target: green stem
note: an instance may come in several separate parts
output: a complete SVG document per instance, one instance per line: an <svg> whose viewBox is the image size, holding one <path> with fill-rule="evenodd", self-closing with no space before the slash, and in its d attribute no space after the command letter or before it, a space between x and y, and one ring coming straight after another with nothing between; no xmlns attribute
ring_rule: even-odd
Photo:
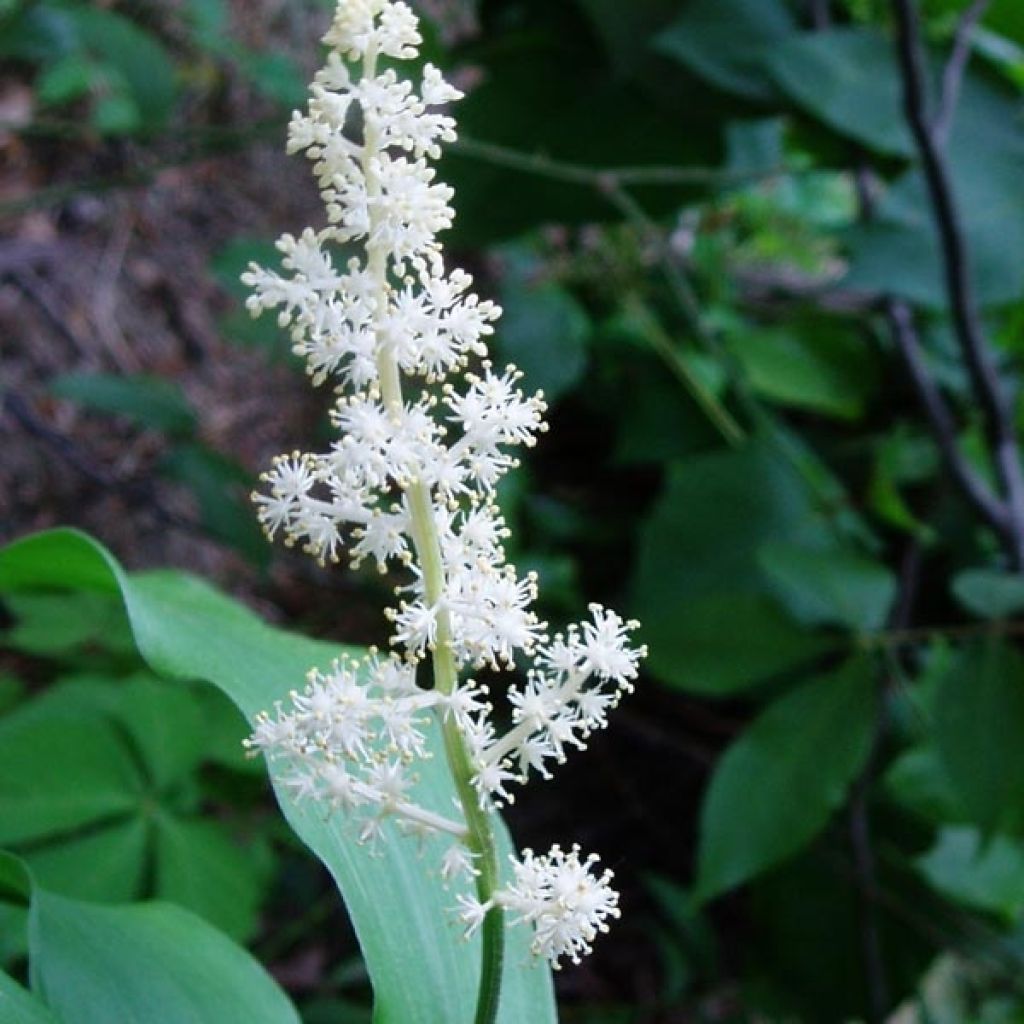
<svg viewBox="0 0 1024 1024"><path fill-rule="evenodd" d="M455 659L450 614L443 604L445 573L430 488L421 480L410 481L406 491L410 511L412 536L422 575L426 605L437 609L437 634L431 653L435 690L448 696L454 692L459 678ZM488 813L484 810L472 782L474 773L466 743L453 715L442 716L442 732L446 757L468 830L464 842L475 860L477 897L483 905L491 902L499 883L496 841ZM491 906L482 925L482 960L474 1024L494 1024L497 1017L504 955L504 915L501 906ZM398 417L403 407L401 372L395 356L385 345L378 344L376 359L383 406ZM379 148L379 132L370 118L365 127L363 169L370 198L380 196L380 186L368 156ZM386 253L379 247L368 246L368 267L380 289L379 316L386 307L389 290ZM376 51L369 50L364 59L364 73L368 78L376 74ZM371 212L371 237L375 218Z"/></svg>

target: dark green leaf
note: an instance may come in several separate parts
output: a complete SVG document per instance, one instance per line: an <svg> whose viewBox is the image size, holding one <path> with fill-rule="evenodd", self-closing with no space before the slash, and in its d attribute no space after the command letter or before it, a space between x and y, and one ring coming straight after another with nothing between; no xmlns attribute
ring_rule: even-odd
<svg viewBox="0 0 1024 1024"><path fill-rule="evenodd" d="M162 431L175 436L190 436L195 430L195 417L190 405L177 385L165 378L140 375L117 376L104 374L69 373L54 379L50 389L57 396L71 400L91 409L124 416L143 426Z"/></svg>
<svg viewBox="0 0 1024 1024"><path fill-rule="evenodd" d="M60 656L88 643L117 652L133 649L121 603L109 595L91 593L57 594L12 594L6 602L16 621L15 625L3 635L3 643L11 649L39 655Z"/></svg>
<svg viewBox="0 0 1024 1024"><path fill-rule="evenodd" d="M964 608L982 618L1000 619L1010 616L1024 609L1024 576L995 570L979 569L963 571L954 578L952 586L953 593Z"/></svg>
<svg viewBox="0 0 1024 1024"><path fill-rule="evenodd" d="M87 94L96 80L95 68L89 61L78 54L70 54L60 58L46 69L35 81L35 94L40 103L48 105L58 105L70 102Z"/></svg>
<svg viewBox="0 0 1024 1024"><path fill-rule="evenodd" d="M949 898L966 906L997 914L1009 924L1018 921L1024 908L1024 844L1001 834L985 840L977 829L969 827L942 828L934 847L916 860L917 868L933 887Z"/></svg>
<svg viewBox="0 0 1024 1024"><path fill-rule="evenodd" d="M765 56L796 30L796 25L786 5L778 0L690 0L681 18L656 37L656 46L659 51L675 58L719 87L750 99L765 100L775 97L773 83L764 70Z"/></svg>
<svg viewBox="0 0 1024 1024"><path fill-rule="evenodd" d="M871 748L876 710L871 664L865 660L853 660L832 675L817 678L773 702L729 748L718 763L702 809L698 861L697 897L704 901L742 883L784 860L814 838L845 799L846 789L859 772Z"/></svg>
<svg viewBox="0 0 1024 1024"><path fill-rule="evenodd" d="M113 907L79 902L36 888L30 915L31 965L35 988L58 1015L77 1024L153 1024L155 1009L161 1022L210 1024L299 1024L299 1017L279 987L248 954L195 915L172 905L159 903Z"/></svg>
<svg viewBox="0 0 1024 1024"><path fill-rule="evenodd" d="M78 718L51 717L22 719L17 711L0 722L0 844L33 839L71 830L131 811L140 799L142 784L134 764L110 725L98 715Z"/></svg>
<svg viewBox="0 0 1024 1024"><path fill-rule="evenodd" d="M796 35L780 40L765 52L762 65L774 81L794 102L841 134L882 153L909 157L913 151L910 135L902 115L900 85L893 44L880 31L850 28Z"/></svg>
<svg viewBox="0 0 1024 1024"><path fill-rule="evenodd" d="M940 683L935 709L936 736L944 767L968 814L985 829L1013 832L1024 828L1024 657L1017 650L996 638L969 644L953 662Z"/></svg>
<svg viewBox="0 0 1024 1024"><path fill-rule="evenodd" d="M848 549L810 550L798 545L769 543L759 550L759 562L774 586L779 597L796 618L809 625L836 625L862 631L880 630L884 624L895 596L897 583L894 575L885 565Z"/></svg>
<svg viewBox="0 0 1024 1024"><path fill-rule="evenodd" d="M909 749L896 759L885 774L883 783L886 793L899 804L925 820L938 824L963 821L964 814L937 752L931 744Z"/></svg>
<svg viewBox="0 0 1024 1024"><path fill-rule="evenodd" d="M251 849L244 851L230 839L221 826L214 822L178 820L162 813L156 820L156 891L158 896L198 913L234 939L241 941L251 938L256 926L266 878Z"/></svg>
<svg viewBox="0 0 1024 1024"><path fill-rule="evenodd" d="M865 361L866 347L862 338L823 325L821 321L816 321L803 330L793 325L782 328L736 331L729 339L729 347L755 391L780 405L807 410L841 419L856 419L862 415L874 385L873 374Z"/></svg>
<svg viewBox="0 0 1024 1024"><path fill-rule="evenodd" d="M797 624L764 594L741 593L718 593L667 604L657 611L648 611L643 621L642 635L649 648L647 667L660 679L689 692L723 695L743 690L801 664L808 663L836 646L829 638L811 633Z"/></svg>

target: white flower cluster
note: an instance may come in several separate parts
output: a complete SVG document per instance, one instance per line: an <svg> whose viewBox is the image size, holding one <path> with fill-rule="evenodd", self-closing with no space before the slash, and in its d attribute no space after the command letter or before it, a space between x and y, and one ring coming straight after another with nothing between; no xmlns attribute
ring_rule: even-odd
<svg viewBox="0 0 1024 1024"><path fill-rule="evenodd" d="M531 608L538 592L533 574L520 579L502 548L508 531L494 500L495 486L518 462L508 449L533 443L545 426L543 395L524 395L516 368L495 369L484 342L501 310L472 293L470 275L446 270L436 233L452 223L452 189L437 181L430 163L455 136L455 121L441 109L461 95L427 64L417 88L380 63L413 59L420 43L416 18L406 4L392 0L341 0L325 42L332 48L326 66L316 75L306 113L292 115L288 151L307 153L327 210L328 227L280 238L283 274L253 264L242 278L253 290L247 306L254 315L274 309L316 384L332 379L340 392L331 417L340 435L325 453L279 456L255 499L268 536L279 534L325 563L347 551L354 565L371 558L381 570L404 569L409 577L390 616L396 650L390 657L338 661L327 674L312 673L305 691L259 719L249 746L277 762L279 779L294 793L354 817L363 841L380 842L387 819L421 835L450 834L455 841L440 868L446 878L475 876L465 825L416 804L414 761L426 754L425 724L431 714L458 725L473 772L472 784L484 810L511 798L507 787L581 747L634 680L643 651L629 642L636 625L595 604L591 620L551 638ZM514 883L483 902L459 896L468 930L494 906L505 906L535 928L534 950L550 958L577 957L617 911L608 873L596 878L587 859L554 848L549 855L513 862ZM511 668L518 656L533 659L524 687L509 690L514 725L498 737L484 687L456 675L467 668ZM449 686L427 691L415 685L415 665L428 654L450 665ZM421 380L421 394L407 401L401 387L410 377Z"/></svg>

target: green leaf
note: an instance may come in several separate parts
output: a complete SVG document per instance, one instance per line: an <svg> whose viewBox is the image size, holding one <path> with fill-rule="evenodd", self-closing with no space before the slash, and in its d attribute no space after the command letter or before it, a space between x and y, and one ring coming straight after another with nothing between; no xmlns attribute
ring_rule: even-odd
<svg viewBox="0 0 1024 1024"><path fill-rule="evenodd" d="M119 822L82 836L33 848L22 856L38 882L47 888L68 896L100 902L127 902L137 897L142 886L147 846L147 823L139 817Z"/></svg>
<svg viewBox="0 0 1024 1024"><path fill-rule="evenodd" d="M299 1024L299 1017L282 991L250 955L198 917L176 906L158 903L110 907L77 901L35 888L30 915L30 953L34 987L60 1017L81 1024L152 1024L156 1007L159 1021L207 1024Z"/></svg>
<svg viewBox="0 0 1024 1024"><path fill-rule="evenodd" d="M587 367L587 340L592 330L588 314L571 293L554 281L543 279L544 267L526 246L506 246L502 251L507 263L501 294L503 314L496 336L496 347L500 360L513 362L525 375L524 384L530 392L541 388L549 400L554 400L578 383Z"/></svg>
<svg viewBox="0 0 1024 1024"><path fill-rule="evenodd" d="M802 330L792 325L782 328L737 331L729 337L728 346L754 390L779 405L811 411L826 416L849 420L861 417L874 388L873 375L865 362L866 348L862 338L816 323Z"/></svg>
<svg viewBox="0 0 1024 1024"><path fill-rule="evenodd" d="M858 658L831 675L817 678L773 702L728 749L719 761L702 808L698 858L697 898L704 901L740 884L781 862L809 842L826 824L830 816L844 801L847 788L861 769L872 745L876 711L871 664Z"/></svg>
<svg viewBox="0 0 1024 1024"><path fill-rule="evenodd" d="M981 618L996 619L1006 618L1024 609L1024 576L995 570L979 569L963 571L955 577L952 584L953 593L963 607Z"/></svg>
<svg viewBox="0 0 1024 1024"><path fill-rule="evenodd" d="M69 373L57 377L49 387L53 394L98 411L125 416L142 426L165 432L173 436L189 436L195 431L195 417L190 405L178 386L165 378L142 375L129 375L119 376L104 374Z"/></svg>
<svg viewBox="0 0 1024 1024"><path fill-rule="evenodd" d="M757 552L768 541L801 541L809 546L832 547L833 535L822 510L803 476L773 443L757 437L740 450L698 455L671 465L667 487L640 533L640 547L632 587L632 610L649 631L650 667L660 678L679 686L695 685L701 692L732 692L805 662L825 649L827 641L792 627L771 603L772 591L758 569ZM748 656L737 649L737 634L759 651L762 657ZM698 671L691 671L690 658Z"/></svg>
<svg viewBox="0 0 1024 1024"><path fill-rule="evenodd" d="M690 0L680 18L656 37L655 46L661 52L676 59L720 88L750 99L769 100L776 95L771 78L764 72L765 55L796 31L796 25L786 5L775 0Z"/></svg>
<svg viewBox="0 0 1024 1024"><path fill-rule="evenodd" d="M6 974L0 971L0 1020L5 1024L60 1024L48 1008Z"/></svg>
<svg viewBox="0 0 1024 1024"><path fill-rule="evenodd" d="M1020 831L1024 826L1024 655L995 637L966 646L941 679L934 713L937 744L946 772L971 818L985 830Z"/></svg>
<svg viewBox="0 0 1024 1024"><path fill-rule="evenodd" d="M57 717L21 719L17 712L0 721L0 843L12 843L64 832L131 811L139 801L142 785L137 769L110 725L97 715L78 719Z"/></svg>
<svg viewBox="0 0 1024 1024"><path fill-rule="evenodd" d="M901 87L892 43L879 31L863 28L839 28L826 32L804 33L780 40L764 53L762 64L765 71L785 94L805 110L841 134L884 154L907 157L913 154L913 147L901 108Z"/></svg>
<svg viewBox="0 0 1024 1024"><path fill-rule="evenodd" d="M80 533L60 529L28 538L0 551L0 590L78 585L121 591L140 651L154 670L180 680L206 679L225 691L251 719L300 682L312 665L324 666L341 652L337 646L309 640L266 626L247 610L191 576L174 572L124 573L107 551ZM330 869L343 894L371 975L376 999L376 1019L411 1024L433 1024L438 1020L458 1020L474 1002L480 961L479 937L465 943L449 918L453 897L427 875L427 865L440 854L436 843L386 842L380 857L369 857L337 815L326 819L318 807L298 806L281 790L277 797L292 827ZM509 931L500 1022L510 1024L525 1020L542 1024L555 1019L550 973L545 965L531 962L526 929ZM437 756L422 765L418 799L440 812L449 814L454 792L444 766L439 734L429 737ZM511 848L503 832L503 846Z"/></svg>
<svg viewBox="0 0 1024 1024"><path fill-rule="evenodd" d="M1017 922L1024 911L1024 843L999 834L985 841L977 828L963 826L942 829L933 848L915 860L916 867L934 888L949 898L964 905L999 915L1009 924Z"/></svg>
<svg viewBox="0 0 1024 1024"><path fill-rule="evenodd" d="M241 941L251 938L255 931L266 878L249 851L243 852L217 823L205 821L183 821L161 813L156 820L156 890L159 897L181 905L201 915L231 937Z"/></svg>
<svg viewBox="0 0 1024 1024"><path fill-rule="evenodd" d="M131 639L120 603L110 595L91 593L57 594L13 594L5 602L16 621L15 625L3 634L3 644L11 649L38 655L60 656L87 644L95 645L107 650L122 652L131 648Z"/></svg>
<svg viewBox="0 0 1024 1024"><path fill-rule="evenodd" d="M894 575L885 565L849 549L810 550L794 544L768 544L759 549L759 562L776 589L781 600L796 618L807 625L837 625L860 631L874 631L882 628L896 595L897 583Z"/></svg>
<svg viewBox="0 0 1024 1024"><path fill-rule="evenodd" d="M248 475L238 463L199 443L183 443L173 446L162 462L162 472L184 484L192 491L199 506L203 523L212 535L235 548L257 565L265 564L270 558L270 548L251 511L245 486L250 483Z"/></svg>
<svg viewBox="0 0 1024 1024"><path fill-rule="evenodd" d="M203 761L206 745L205 724L192 692L146 676L139 676L126 685L111 710L131 735L141 753L151 780L157 788L163 788L190 774Z"/></svg>
<svg viewBox="0 0 1024 1024"><path fill-rule="evenodd" d="M96 72L94 66L88 60L77 54L71 54L61 57L40 74L35 83L35 95L40 103L46 105L59 105L73 101L87 94L96 80Z"/></svg>
<svg viewBox="0 0 1024 1024"><path fill-rule="evenodd" d="M127 98L136 112L141 133L152 136L161 130L172 111L176 97L175 70L171 57L154 35L144 30L127 18L114 12L83 5L69 7L60 12L67 18L81 45L97 62L106 65L127 87Z"/></svg>
<svg viewBox="0 0 1024 1024"><path fill-rule="evenodd" d="M94 105L91 117L92 124L101 135L110 136L121 136L141 134L144 128L143 116L133 97L125 91L115 90L98 99Z"/></svg>
<svg viewBox="0 0 1024 1024"><path fill-rule="evenodd" d="M647 668L665 682L690 692L721 696L741 691L799 665L809 662L837 646L828 637L811 633L794 622L768 596L751 593L717 593L667 604L657 612L647 611L642 626L642 636L649 649Z"/></svg>
<svg viewBox="0 0 1024 1024"><path fill-rule="evenodd" d="M901 806L927 821L937 824L962 821L964 817L962 807L945 771L935 747L929 744L907 750L894 761L885 774L883 784L886 794Z"/></svg>

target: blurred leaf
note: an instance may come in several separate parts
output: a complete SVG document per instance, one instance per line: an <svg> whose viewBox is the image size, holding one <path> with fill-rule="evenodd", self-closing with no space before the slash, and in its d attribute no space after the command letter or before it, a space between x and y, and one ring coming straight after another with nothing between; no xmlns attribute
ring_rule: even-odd
<svg viewBox="0 0 1024 1024"><path fill-rule="evenodd" d="M650 37L655 30L668 22L678 9L678 0L634 0L627 5L618 0L578 0L579 4L589 17L606 48L614 71L619 74L631 74L650 61Z"/></svg>
<svg viewBox="0 0 1024 1024"><path fill-rule="evenodd" d="M495 346L500 360L513 362L524 374L524 386L528 391L543 390L547 399L553 401L578 383L587 367L587 340L591 331L590 320L585 310L570 292L555 282L541 279L545 268L526 246L507 246L502 250L505 266L501 294L503 314L497 330Z"/></svg>
<svg viewBox="0 0 1024 1024"><path fill-rule="evenodd" d="M40 594L13 594L4 601L15 619L15 625L2 634L3 644L11 649L38 655L60 656L90 643L115 653L134 649L122 606L108 595L89 593L63 594Z"/></svg>
<svg viewBox="0 0 1024 1024"><path fill-rule="evenodd" d="M294 60L285 54L250 51L234 47L234 58L243 72L263 95L287 108L298 108L304 105L307 94L306 74Z"/></svg>
<svg viewBox="0 0 1024 1024"><path fill-rule="evenodd" d="M968 814L984 829L1016 832L1024 827L1024 656L1003 641L993 638L968 644L954 661L941 681L934 714L936 738L943 765Z"/></svg>
<svg viewBox="0 0 1024 1024"><path fill-rule="evenodd" d="M251 292L240 280L242 274L247 270L250 263L254 262L267 269L279 271L281 267L282 254L276 247L273 240L262 238L236 237L218 249L210 261L210 269L220 285L236 299L242 303ZM275 331L280 334L280 329L275 326Z"/></svg>
<svg viewBox="0 0 1024 1024"><path fill-rule="evenodd" d="M934 847L916 860L916 867L934 888L949 898L964 905L999 915L1009 924L1018 921L1024 911L1024 844L999 834L985 840L977 829L969 827L950 827L941 830Z"/></svg>
<svg viewBox="0 0 1024 1024"><path fill-rule="evenodd" d="M796 30L796 24L787 6L778 0L689 0L680 18L656 37L655 46L659 51L675 58L719 87L750 99L769 100L776 95L772 82L764 70L765 56Z"/></svg>
<svg viewBox="0 0 1024 1024"><path fill-rule="evenodd" d="M188 486L198 503L203 525L215 537L237 549L256 565L266 564L270 556L270 549L249 507L244 486L250 482L248 474L238 463L199 443L183 443L173 446L161 464L162 472Z"/></svg>
<svg viewBox="0 0 1024 1024"><path fill-rule="evenodd" d="M886 771L883 781L884 791L902 807L930 822L937 824L962 821L964 817L962 807L945 771L935 747L930 744L911 748L900 755Z"/></svg>
<svg viewBox="0 0 1024 1024"><path fill-rule="evenodd" d="M812 680L773 702L729 748L717 764L702 808L696 898L703 902L746 881L792 855L815 836L845 799L847 788L859 772L869 752L874 731L876 707L871 663L857 658L832 674Z"/></svg>
<svg viewBox="0 0 1024 1024"><path fill-rule="evenodd" d="M187 1021L197 1024L299 1024L299 1017L280 988L249 954L193 914L172 905L155 903L112 907L80 902L36 888L33 894L30 926L31 968L35 989L60 1016L77 1024L104 1024L152 1021L155 1006L162 1021Z"/></svg>
<svg viewBox="0 0 1024 1024"><path fill-rule="evenodd" d="M819 654L828 643L789 624L771 601L771 589L758 568L757 551L767 541L800 541L810 546L829 547L833 542L829 524L804 478L770 441L757 437L741 449L694 456L671 465L666 489L641 531L639 552L632 584L632 610L644 624L650 648L650 667L660 679L704 692L728 692L750 685ZM737 634L759 654L749 656L737 649Z"/></svg>
<svg viewBox="0 0 1024 1024"><path fill-rule="evenodd" d="M957 204L974 284L981 304L992 305L1014 301L1024 290L1024 263L1006 259L1006 253L1024 247L1024 205L1019 202L1019 183L1024 173L1024 134L1014 101L982 79L968 76L962 86L961 99L948 147L952 189ZM942 310L948 303L937 230L926 185L919 171L909 169L883 195L872 220L847 232L850 268L843 286L870 292L895 292L915 303Z"/></svg>
<svg viewBox="0 0 1024 1024"><path fill-rule="evenodd" d="M960 572L953 580L952 589L958 601L965 609L982 618L1000 619L1008 617L1024 609L1024 577L1006 572L986 569L977 569Z"/></svg>
<svg viewBox="0 0 1024 1024"><path fill-rule="evenodd" d="M65 832L133 810L139 799L143 786L137 770L111 726L98 716L75 719L58 717L20 720L17 711L0 721L0 843L6 844Z"/></svg>
<svg viewBox="0 0 1024 1024"><path fill-rule="evenodd" d="M892 44L880 31L864 28L835 28L825 32L804 33L780 40L763 52L762 65L778 86L798 105L839 133L883 154L907 157L913 154L913 146L902 114L900 82Z"/></svg>
<svg viewBox="0 0 1024 1024"><path fill-rule="evenodd" d="M103 135L116 136L142 133L144 128L143 115L132 96L125 93L117 92L98 99L94 105L91 120L96 129Z"/></svg>
<svg viewBox="0 0 1024 1024"><path fill-rule="evenodd" d="M897 583L895 576L885 565L848 549L809 550L797 545L770 543L760 549L758 559L784 604L798 620L808 625L836 625L859 631L874 631L882 628L896 595Z"/></svg>
<svg viewBox="0 0 1024 1024"><path fill-rule="evenodd" d="M70 102L88 94L96 79L96 71L90 61L77 54L69 54L59 58L42 72L36 80L34 87L36 98L42 105L58 105Z"/></svg>
<svg viewBox="0 0 1024 1024"><path fill-rule="evenodd" d="M120 14L91 6L77 5L62 9L85 51L111 68L126 84L129 93L121 101L128 100L137 113L139 130L142 135L155 135L163 128L171 113L176 99L175 68L171 57L155 36Z"/></svg>
<svg viewBox="0 0 1024 1024"><path fill-rule="evenodd" d="M57 377L50 385L51 392L59 397L76 402L90 409L127 417L142 426L158 430L173 436L190 436L195 430L195 418L192 408L178 386L166 378L141 375L127 375L119 376L103 374L69 373Z"/></svg>
<svg viewBox="0 0 1024 1024"><path fill-rule="evenodd" d="M250 717L270 706L303 678L312 665L325 665L340 653L337 646L298 637L265 625L246 609L189 575L172 572L125 574L107 551L82 534L65 530L32 536L0 551L0 592L58 586L116 589L122 594L141 653L154 670L180 680L206 679L222 688ZM424 872L431 856L439 855L443 842L431 839L420 850L415 843L385 843L379 857L368 857L337 815L326 819L316 807L295 804L283 790L277 794L288 822L330 869L342 891L372 977L379 1018L418 1024L456 1018L475 996L479 958L479 938L466 944L451 927L447 911L453 897L436 884L426 884ZM528 963L529 934L520 928L509 933L499 1024L528 1020L541 1024L555 1019L550 974L545 965ZM451 782L440 757L422 763L416 799L439 811L451 807ZM502 864L510 847L506 832L502 834ZM440 739L436 732L429 736L434 751ZM146 951L158 963L157 950ZM111 974L112 986L121 980Z"/></svg>
<svg viewBox="0 0 1024 1024"><path fill-rule="evenodd" d="M238 941L250 940L255 932L266 879L249 851L243 852L216 822L179 820L161 813L156 819L156 892L159 898L175 902L199 914Z"/></svg>
<svg viewBox="0 0 1024 1024"><path fill-rule="evenodd" d="M0 1020L5 1024L59 1024L58 1020L42 1002L0 970Z"/></svg>
<svg viewBox="0 0 1024 1024"><path fill-rule="evenodd" d="M856 419L862 415L874 388L874 381L863 338L816 320L804 330L792 324L782 328L737 331L728 338L728 345L754 390L780 405L801 408L842 419Z"/></svg>
<svg viewBox="0 0 1024 1024"><path fill-rule="evenodd" d="M190 690L143 675L124 686L111 710L129 732L141 754L153 784L160 789L180 780L195 770L203 759L207 745L204 720Z"/></svg>
<svg viewBox="0 0 1024 1024"><path fill-rule="evenodd" d="M796 623L765 595L750 593L716 593L669 605L659 611L647 611L642 624L642 635L649 648L647 667L660 679L689 692L722 695L740 692L797 666L808 664L838 645L831 638L810 632ZM736 637L744 638L738 645Z"/></svg>
<svg viewBox="0 0 1024 1024"><path fill-rule="evenodd" d="M80 836L34 848L22 855L39 883L51 890L69 896L97 902L127 902L137 897L142 886L147 850L147 824L141 817L121 821Z"/></svg>

